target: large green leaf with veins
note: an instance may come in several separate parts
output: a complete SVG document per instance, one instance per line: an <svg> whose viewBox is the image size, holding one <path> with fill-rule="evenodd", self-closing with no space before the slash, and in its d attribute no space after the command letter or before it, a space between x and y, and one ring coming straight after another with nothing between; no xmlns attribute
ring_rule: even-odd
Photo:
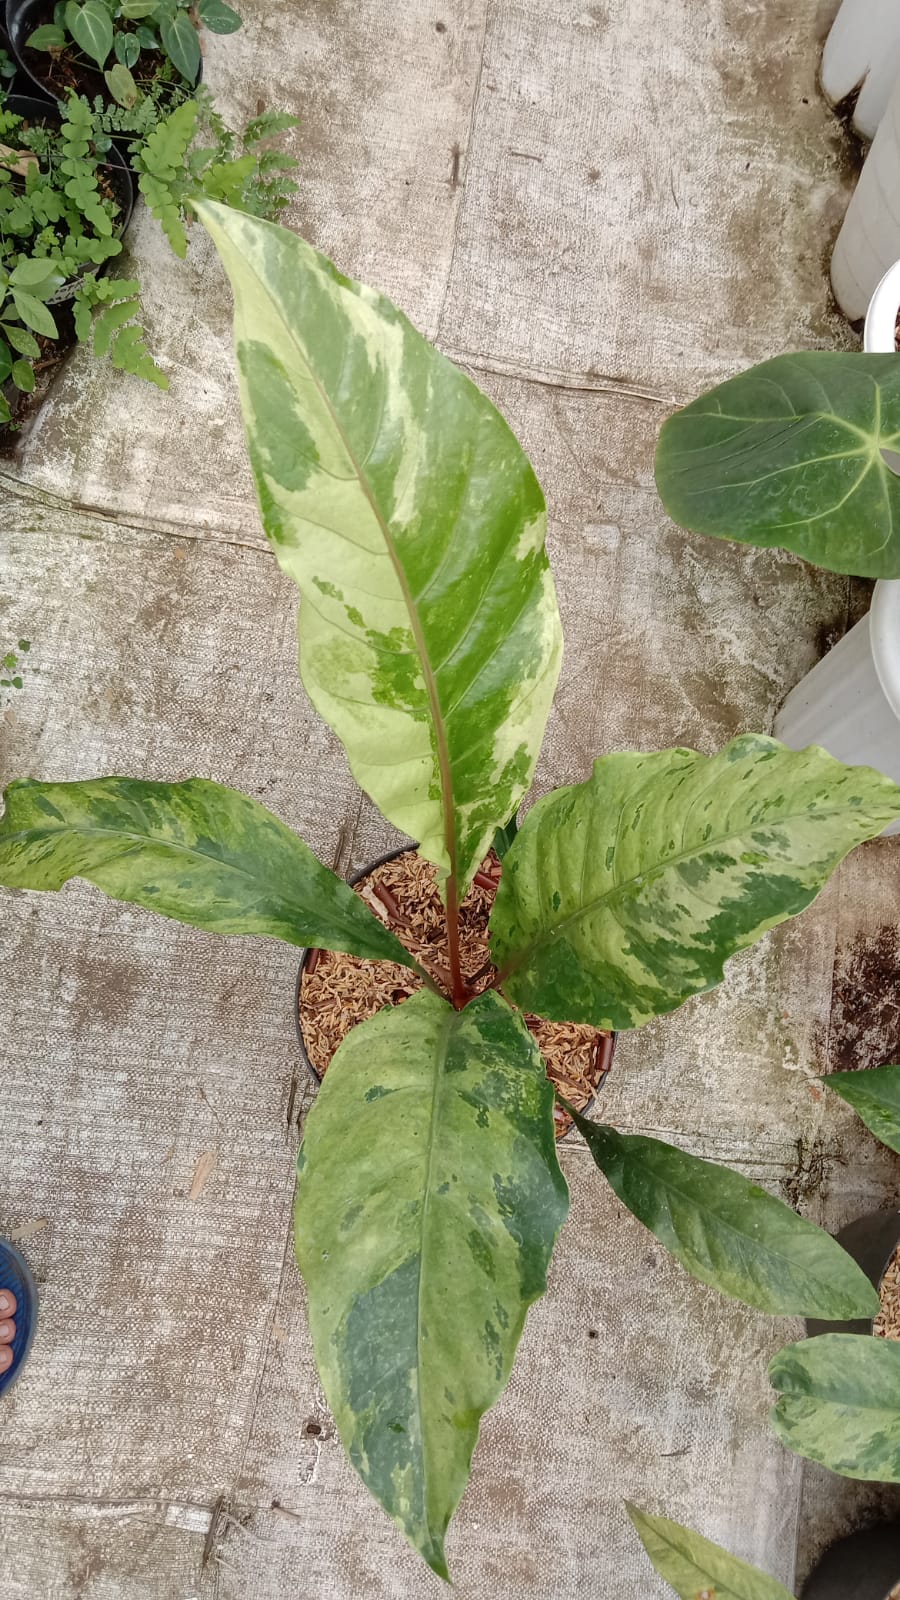
<svg viewBox="0 0 900 1600"><path fill-rule="evenodd" d="M661 432L656 459L656 482L664 505L671 518L692 531L761 546L781 546L826 569L876 578L900 576L900 482L881 453L900 451L900 357L888 354L811 352L778 356L718 386L666 421Z"/></svg>
<svg viewBox="0 0 900 1600"><path fill-rule="evenodd" d="M170 784L109 777L72 783L14 782L5 790L5 813L0 821L0 884L12 889L56 890L73 877L83 877L113 897L215 933L271 936L299 946L315 944L373 959L386 959L416 966L409 953L366 907L358 895L317 859L307 845L257 801L218 783L199 778Z"/></svg>
<svg viewBox="0 0 900 1600"><path fill-rule="evenodd" d="M722 1548L692 1531L662 1517L651 1516L631 1505L627 1505L628 1514L655 1569L682 1600L794 1600L780 1583L731 1555Z"/></svg>
<svg viewBox="0 0 900 1600"><path fill-rule="evenodd" d="M319 1372L345 1448L364 1481L436 1573L448 1576L442 1540L465 1485L481 1416L501 1392L508 1378L527 1308L545 1290L548 1261L569 1200L553 1142L552 1093L539 1052L520 1018L490 991L457 1013L443 1000L425 991L352 1030L335 1054L308 1119L300 1160L296 1218L297 1255L309 1290L310 1319Z"/></svg>
<svg viewBox="0 0 900 1600"><path fill-rule="evenodd" d="M890 1064L879 1068L831 1074L820 1080L853 1107L866 1126L891 1150L900 1153L900 1065Z"/></svg>
<svg viewBox="0 0 900 1600"><path fill-rule="evenodd" d="M282 228L211 202L195 207L219 251L234 288L236 349L247 438L264 524L279 563L301 588L300 667L309 696L345 745L353 773L391 822L420 841L421 853L464 886L529 784L558 674L562 641L555 595L544 547L545 505L535 474L506 423L486 397L422 337L388 299L342 275L303 240Z"/></svg>
<svg viewBox="0 0 900 1600"><path fill-rule="evenodd" d="M556 791L531 809L507 855L491 920L492 950L505 991L522 1008L553 1019L579 1021L614 1030L635 1027L721 981L725 960L810 903L837 864L850 850L900 816L900 788L873 770L846 767L815 747L796 753L763 736L745 735L711 758L681 748L654 754L618 754L599 759L588 781Z"/></svg>
<svg viewBox="0 0 900 1600"><path fill-rule="evenodd" d="M838 1474L854 1479L877 1482L900 1482L900 1341L850 1334L824 1334L782 1349L769 1366L771 1386L782 1393L771 1415L776 1434L796 1454L819 1463Z"/></svg>
<svg viewBox="0 0 900 1600"><path fill-rule="evenodd" d="M776 1315L800 1315L834 1321L877 1315L878 1296L858 1264L831 1236L742 1175L647 1136L623 1134L587 1118L567 1106L592 1155L618 1197L696 1278L758 1309Z"/></svg>

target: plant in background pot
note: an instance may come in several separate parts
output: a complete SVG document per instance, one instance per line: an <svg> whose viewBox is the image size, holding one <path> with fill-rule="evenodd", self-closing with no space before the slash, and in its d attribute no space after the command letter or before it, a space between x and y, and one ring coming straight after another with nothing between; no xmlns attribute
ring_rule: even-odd
<svg viewBox="0 0 900 1600"><path fill-rule="evenodd" d="M121 236L134 199L130 175L114 152L101 155L92 142L90 120L74 96L62 115L38 102L0 99L0 382L15 385L0 398L0 422L12 420L15 391L33 392L37 370L55 363L73 338L92 342L96 355L109 355L114 365L166 388L167 380L147 352L141 325L138 283L101 276L107 264L122 251Z"/></svg>
<svg viewBox="0 0 900 1600"><path fill-rule="evenodd" d="M447 1577L444 1534L466 1483L481 1416L505 1387L528 1306L544 1291L549 1259L569 1201L554 1142L553 1093L525 1014L607 1030L635 1028L719 983L726 959L808 905L845 853L900 815L900 790L883 776L749 734L710 758L682 749L601 757L589 777L545 797L532 808L505 854L490 918L490 961L471 971L461 937L470 885L531 780L560 664L561 628L544 542L545 502L530 463L490 401L382 296L348 279L294 234L216 203L195 205L232 278L242 407L263 520L279 563L301 588L300 670L310 698L343 742L354 775L393 825L417 838L420 873L440 894L440 927L424 960L276 818L251 798L203 779L170 784L115 777L69 783L13 782L0 828L0 882L16 889L54 890L79 875L116 897L215 932L264 935L396 966L418 990L350 1031L327 1068L300 1150L295 1234L319 1370L345 1447L362 1478L436 1573ZM742 1176L650 1139L575 1118L615 1193L697 1277L766 1312L839 1318L872 1314L877 1296L863 1273L830 1237Z"/></svg>
<svg viewBox="0 0 900 1600"><path fill-rule="evenodd" d="M7 15L11 40L24 68L44 91L56 95L73 88L91 93L101 84L113 98L148 92L157 95L195 86L203 63L199 28L228 35L241 27L241 16L222 0L79 0L9 0Z"/></svg>

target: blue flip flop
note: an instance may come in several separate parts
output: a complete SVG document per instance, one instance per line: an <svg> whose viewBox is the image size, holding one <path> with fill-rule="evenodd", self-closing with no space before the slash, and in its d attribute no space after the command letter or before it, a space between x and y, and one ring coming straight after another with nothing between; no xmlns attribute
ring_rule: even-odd
<svg viewBox="0 0 900 1600"><path fill-rule="evenodd" d="M37 1289L32 1273L20 1252L11 1243L0 1240L0 1290L10 1290L16 1296L17 1308L15 1315L16 1333L12 1343L13 1363L0 1377L0 1397L8 1390L18 1377L30 1349L37 1322Z"/></svg>

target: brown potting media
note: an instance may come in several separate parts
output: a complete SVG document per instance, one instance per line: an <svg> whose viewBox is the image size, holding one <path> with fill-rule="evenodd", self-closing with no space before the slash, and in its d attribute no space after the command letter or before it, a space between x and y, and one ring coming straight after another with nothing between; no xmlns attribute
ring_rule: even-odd
<svg viewBox="0 0 900 1600"><path fill-rule="evenodd" d="M322 950L305 966L298 1010L307 1052L316 1071L323 1075L341 1041L356 1024L377 1014L384 1006L400 1004L422 987L422 981L412 970L391 962L366 960L343 953ZM374 869L355 889L378 918L389 926L445 993L447 986L445 974L445 919L434 867L412 850ZM551 1081L578 1111L587 1108L609 1068L612 1036L583 1024L550 1021L526 1014L525 1021L542 1052ZM484 862L460 910L461 970L474 993L484 991L496 973L490 959L487 925L502 868L493 850ZM557 1138L568 1131L572 1120L558 1105L554 1109Z"/></svg>
<svg viewBox="0 0 900 1600"><path fill-rule="evenodd" d="M900 1246L893 1255L880 1287L881 1309L872 1329L876 1337L891 1339L900 1339Z"/></svg>

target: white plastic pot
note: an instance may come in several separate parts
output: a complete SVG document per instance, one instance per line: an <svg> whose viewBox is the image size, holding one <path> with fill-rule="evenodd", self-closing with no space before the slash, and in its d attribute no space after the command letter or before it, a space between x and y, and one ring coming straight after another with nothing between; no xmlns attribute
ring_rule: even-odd
<svg viewBox="0 0 900 1600"><path fill-rule="evenodd" d="M859 93L853 115L853 125L863 138L873 139L885 112L900 71L900 7L897 0L844 0L827 39L821 65L821 82L824 93L832 104L839 104L858 89Z"/></svg>
<svg viewBox="0 0 900 1600"><path fill-rule="evenodd" d="M900 258L900 79L899 75L847 210L833 253L831 269L832 288L839 305L850 320L862 318L877 287L890 266Z"/></svg>
<svg viewBox="0 0 900 1600"><path fill-rule="evenodd" d="M806 676L789 695L774 722L775 736L797 751L815 743L846 764L872 766L900 784L900 580L878 580L870 611ZM895 263L886 274L873 295L866 319L865 349L870 352L893 352L900 295L900 262ZM891 825L885 832L900 833L900 822Z"/></svg>

